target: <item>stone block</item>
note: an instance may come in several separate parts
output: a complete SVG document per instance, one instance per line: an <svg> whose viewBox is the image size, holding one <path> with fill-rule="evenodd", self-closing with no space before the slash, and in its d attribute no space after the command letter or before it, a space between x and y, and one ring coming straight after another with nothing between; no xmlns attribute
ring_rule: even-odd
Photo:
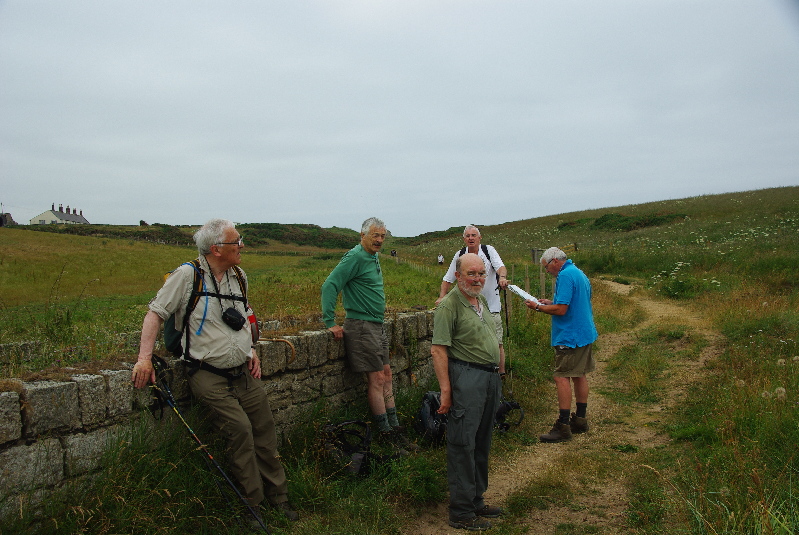
<svg viewBox="0 0 799 535"><path fill-rule="evenodd" d="M89 433L68 435L65 439L65 460L66 476L72 477L100 469L103 456L108 449L120 435L120 429L117 425L112 427L104 428Z"/></svg>
<svg viewBox="0 0 799 535"><path fill-rule="evenodd" d="M23 383L22 399L24 432L26 436L31 437L55 429L67 429L76 428L80 425L79 410L78 385L73 382L40 381L33 383Z"/></svg>
<svg viewBox="0 0 799 535"><path fill-rule="evenodd" d="M259 341L257 349L258 355L261 361L262 375L268 377L285 371L287 364L288 358L290 358L291 350L290 346L286 342L274 341Z"/></svg>
<svg viewBox="0 0 799 535"><path fill-rule="evenodd" d="M133 404L133 384L131 380L131 372L126 370L101 370L101 374L104 376L108 393L108 417L111 418L118 416L129 414L132 410Z"/></svg>
<svg viewBox="0 0 799 535"><path fill-rule="evenodd" d="M346 355L346 352L343 340L336 340L331 334L327 338L327 356L329 360L334 360L345 359Z"/></svg>
<svg viewBox="0 0 799 535"><path fill-rule="evenodd" d="M36 442L30 445L16 446L0 452L0 502L10 495L55 485L62 481L64 477L64 453L59 441L53 438Z"/></svg>
<svg viewBox="0 0 799 535"><path fill-rule="evenodd" d="M287 336L283 338L292 344L295 350L293 361L287 363L286 369L291 370L298 370L307 369L309 360L307 344L303 343L301 336Z"/></svg>
<svg viewBox="0 0 799 535"><path fill-rule="evenodd" d="M0 444L20 438L22 433L22 420L19 394L15 392L0 392Z"/></svg>
<svg viewBox="0 0 799 535"><path fill-rule="evenodd" d="M330 332L326 331L307 331L300 333L302 337L303 343L305 345L308 358L308 364L311 368L323 365L328 359L328 340L331 336Z"/></svg>
<svg viewBox="0 0 799 535"><path fill-rule="evenodd" d="M72 380L77 384L80 413L80 419L83 426L92 426L100 424L106 419L108 399L106 384L104 377L100 375L86 374L72 375Z"/></svg>

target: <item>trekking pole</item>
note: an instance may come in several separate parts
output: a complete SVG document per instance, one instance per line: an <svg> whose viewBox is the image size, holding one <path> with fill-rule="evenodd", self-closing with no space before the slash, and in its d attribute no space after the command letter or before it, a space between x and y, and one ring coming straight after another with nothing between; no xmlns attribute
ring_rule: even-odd
<svg viewBox="0 0 799 535"><path fill-rule="evenodd" d="M506 372L508 376L508 389L509 387L508 397L512 399L513 397L513 368L511 364L510 352L508 350L508 344L504 344L506 364ZM510 334L510 325L508 308L507 303L507 289L503 288L502 290L503 296L503 305L505 320L505 325L506 341L510 342L511 339Z"/></svg>
<svg viewBox="0 0 799 535"><path fill-rule="evenodd" d="M250 513L257 521L264 532L271 535L270 531L261 517L242 494L231 479L216 460L185 419L177 404L166 379L166 374L168 367L165 361L156 355L152 355L152 360L156 373L156 382L152 387L155 391L157 396L165 402L174 412L186 428L191 436L198 445L200 450L205 454L205 458L211 462Z"/></svg>

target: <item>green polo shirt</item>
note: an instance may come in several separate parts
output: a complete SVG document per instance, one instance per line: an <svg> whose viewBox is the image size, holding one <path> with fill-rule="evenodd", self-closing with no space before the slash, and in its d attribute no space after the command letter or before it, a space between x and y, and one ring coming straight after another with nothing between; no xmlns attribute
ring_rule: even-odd
<svg viewBox="0 0 799 535"><path fill-rule="evenodd" d="M499 343L496 334L495 317L491 314L486 301L482 294L478 296L482 309L482 319L460 290L456 284L434 310L434 324L432 344L446 346L450 358L482 365L497 366L500 360Z"/></svg>

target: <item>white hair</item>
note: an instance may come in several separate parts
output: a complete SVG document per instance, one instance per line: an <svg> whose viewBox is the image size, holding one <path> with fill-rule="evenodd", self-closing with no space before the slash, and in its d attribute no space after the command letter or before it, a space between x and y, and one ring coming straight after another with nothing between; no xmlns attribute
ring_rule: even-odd
<svg viewBox="0 0 799 535"><path fill-rule="evenodd" d="M473 229L477 231L477 235L480 236L481 236L481 234L479 228L474 225L470 224L465 227L463 232L463 236L465 236L468 230Z"/></svg>
<svg viewBox="0 0 799 535"><path fill-rule="evenodd" d="M557 247L551 247L542 254L541 259L541 263L545 264L549 263L552 259L562 260L566 260L567 256L566 253Z"/></svg>
<svg viewBox="0 0 799 535"><path fill-rule="evenodd" d="M211 219L206 223L195 233L193 237L198 249L199 255L206 255L211 253L211 246L219 243L224 240L225 231L230 228L235 228L235 224L232 221L224 219Z"/></svg>
<svg viewBox="0 0 799 535"><path fill-rule="evenodd" d="M381 229L385 229L386 227L385 223L381 220L375 217L370 217L363 222L361 229L361 234L368 234L372 227Z"/></svg>

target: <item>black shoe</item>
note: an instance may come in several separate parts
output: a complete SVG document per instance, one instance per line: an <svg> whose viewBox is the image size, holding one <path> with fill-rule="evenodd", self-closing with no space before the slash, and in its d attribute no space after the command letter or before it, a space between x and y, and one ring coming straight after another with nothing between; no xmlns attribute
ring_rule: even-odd
<svg viewBox="0 0 799 535"><path fill-rule="evenodd" d="M392 445L398 453L418 452L420 448L418 445L410 441L403 433L399 432L396 428L392 428L392 431L380 432L378 436L379 442Z"/></svg>
<svg viewBox="0 0 799 535"><path fill-rule="evenodd" d="M475 511L476 515L480 517L487 518L497 518L501 516L504 512L500 507L494 506L484 505L483 507Z"/></svg>
<svg viewBox="0 0 799 535"><path fill-rule="evenodd" d="M471 531L483 531L492 528L492 524L488 521L483 519L479 516L475 516L467 519L454 519L450 518L449 523L450 526L457 529L463 529Z"/></svg>
<svg viewBox="0 0 799 535"><path fill-rule="evenodd" d="M274 505L274 508L282 512L287 519L293 522L298 521L299 517L298 513L294 510L288 501L284 501Z"/></svg>

